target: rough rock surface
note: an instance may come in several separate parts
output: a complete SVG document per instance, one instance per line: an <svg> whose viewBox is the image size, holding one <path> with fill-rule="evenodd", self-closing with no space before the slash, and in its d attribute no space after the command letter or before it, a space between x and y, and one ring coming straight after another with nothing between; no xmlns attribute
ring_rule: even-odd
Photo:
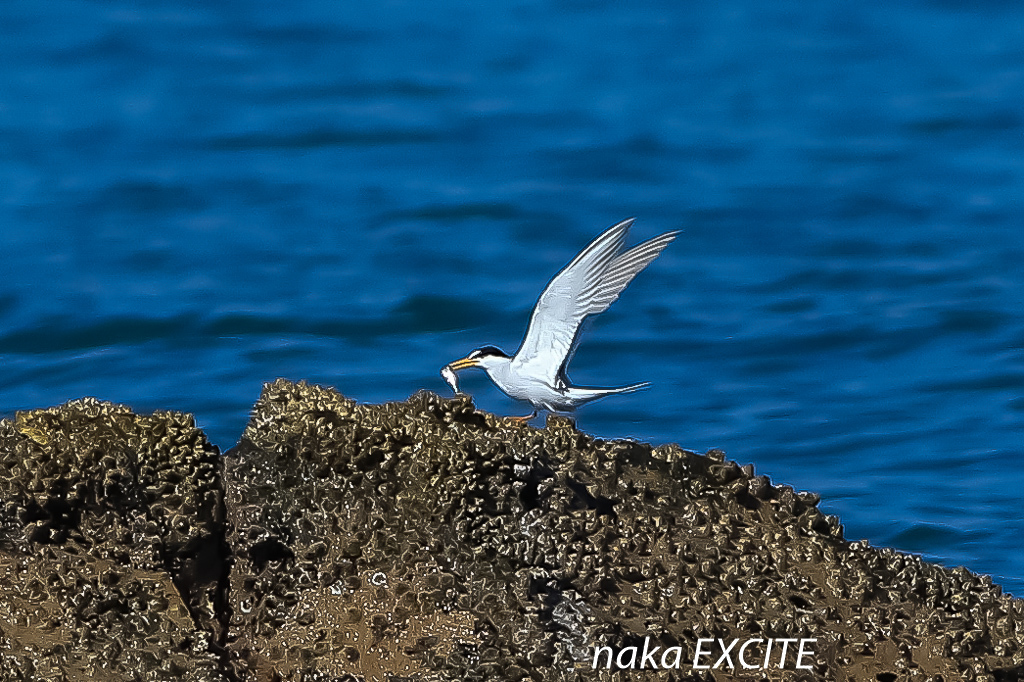
<svg viewBox="0 0 1024 682"><path fill-rule="evenodd" d="M359 406L330 389L279 381L266 386L239 445L221 459L187 416L167 413L140 417L121 407L85 400L0 421L0 680L206 680L247 681L743 679L802 680L1012 680L1024 678L1024 601L1007 598L987 578L922 562L919 558L844 540L837 520L818 511L816 496L777 485L713 451L703 455L628 441L595 441L558 417L536 430L475 410L468 398L444 399L424 392L403 403ZM753 638L816 638L811 670L780 669L694 671L690 665L698 638ZM682 669L674 673L593 668L594 647L641 647L646 637L652 647L682 646Z"/></svg>
<svg viewBox="0 0 1024 682"><path fill-rule="evenodd" d="M699 638L817 638L813 671L757 670L752 679L960 680L1015 679L1024 674L1024 602L1003 596L989 578L927 564L919 558L844 540L838 520L817 510L817 496L778 486L712 451L703 457L672 446L655 448L629 441L601 442L576 431L567 419L550 418L545 429L525 428L474 409L468 398L447 400L422 392L405 403L361 406L328 389L280 381L267 386L238 447L229 454L225 478L236 563L231 576L231 651L240 679L355 679L542 680L665 679L666 673L593 669L594 646L640 646L645 636L660 647L682 646L688 660ZM700 673L708 679L730 679L728 669ZM687 660L676 679L693 675Z"/></svg>
<svg viewBox="0 0 1024 682"><path fill-rule="evenodd" d="M51 409L19 413L15 422L0 420L0 680L176 680L215 681L228 679L216 648L223 631L224 556L223 501L218 455L189 415L166 413L138 417L125 407L84 399Z"/></svg>

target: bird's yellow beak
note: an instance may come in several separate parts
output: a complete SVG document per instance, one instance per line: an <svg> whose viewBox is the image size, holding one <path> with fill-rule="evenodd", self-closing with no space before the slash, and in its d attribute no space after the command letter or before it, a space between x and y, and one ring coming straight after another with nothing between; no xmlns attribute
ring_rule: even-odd
<svg viewBox="0 0 1024 682"><path fill-rule="evenodd" d="M457 371L468 368L481 366L478 360L467 357L449 363L448 367L454 371Z"/></svg>

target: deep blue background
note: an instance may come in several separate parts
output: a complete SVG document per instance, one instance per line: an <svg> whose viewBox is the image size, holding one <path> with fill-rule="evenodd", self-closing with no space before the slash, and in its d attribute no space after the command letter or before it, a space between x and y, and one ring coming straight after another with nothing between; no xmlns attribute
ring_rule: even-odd
<svg viewBox="0 0 1024 682"><path fill-rule="evenodd" d="M189 410L223 450L236 442L263 382L281 376L329 384L362 401L401 400L422 387L445 393L438 367L485 342L515 350L535 298L549 277L605 226L635 215L634 241L679 227L684 233L593 326L571 370L581 384L655 383L650 391L593 404L579 414L579 426L598 435L717 448L779 481L822 493L824 509L840 515L848 534L989 574L1015 594L1024 594L1021 434L1024 427L1024 11L1018 3L870 2L511 2L500 8L477 2L114 2L6 0L0 8L0 213L4 268L0 281L0 413L43 406L90 394L145 410ZM485 409L521 413L480 376L463 380Z"/></svg>

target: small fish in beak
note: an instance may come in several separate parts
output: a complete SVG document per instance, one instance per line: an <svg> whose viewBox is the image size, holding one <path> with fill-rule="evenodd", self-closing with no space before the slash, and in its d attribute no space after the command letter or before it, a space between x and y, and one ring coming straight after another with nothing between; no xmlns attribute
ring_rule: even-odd
<svg viewBox="0 0 1024 682"><path fill-rule="evenodd" d="M450 365L446 365L440 369L441 376L456 394L460 394L460 389L459 389L457 376Z"/></svg>

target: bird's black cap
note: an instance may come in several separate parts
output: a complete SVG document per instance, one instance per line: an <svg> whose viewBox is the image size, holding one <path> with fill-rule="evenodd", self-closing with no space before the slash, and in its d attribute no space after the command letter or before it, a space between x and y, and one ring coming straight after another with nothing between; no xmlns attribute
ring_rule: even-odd
<svg viewBox="0 0 1024 682"><path fill-rule="evenodd" d="M471 358L478 358L484 356L495 356L508 358L509 356L502 350L494 346L484 346L473 351L469 356Z"/></svg>

